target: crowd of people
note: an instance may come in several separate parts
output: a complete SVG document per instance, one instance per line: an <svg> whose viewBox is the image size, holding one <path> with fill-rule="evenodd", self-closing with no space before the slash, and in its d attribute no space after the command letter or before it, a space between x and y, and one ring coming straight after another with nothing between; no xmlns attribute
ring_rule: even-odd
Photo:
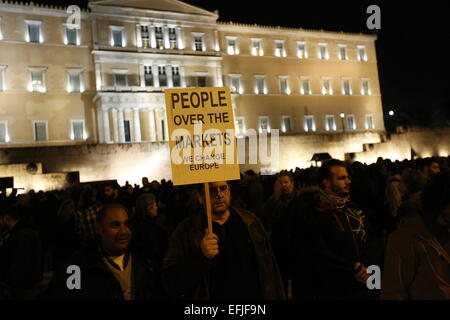
<svg viewBox="0 0 450 320"><path fill-rule="evenodd" d="M336 299L450 299L450 157L397 161L379 158L375 164L347 163L332 158L318 167L282 171L275 175L261 175L249 170L242 174L240 180L211 182L209 186L212 220L210 227L205 212L206 196L202 185L174 186L171 181L150 181L144 176L141 185L120 185L115 181L79 184L65 190L43 191L18 194L15 188L9 196L3 189L0 198L0 299L105 299L109 300L160 299L266 300L291 299L309 300ZM368 285L372 273L368 271L369 266L377 266L381 271L381 285L374 289Z"/></svg>

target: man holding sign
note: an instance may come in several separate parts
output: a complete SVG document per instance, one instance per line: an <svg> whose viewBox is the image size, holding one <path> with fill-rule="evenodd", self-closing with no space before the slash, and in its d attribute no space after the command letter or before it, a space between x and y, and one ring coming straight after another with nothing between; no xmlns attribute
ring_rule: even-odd
<svg viewBox="0 0 450 320"><path fill-rule="evenodd" d="M175 185L204 183L204 193L197 198L204 209L181 222L170 238L162 269L162 280L168 294L175 297L183 297L193 299L283 299L284 295L281 277L263 226L253 213L230 206L231 197L230 186L226 180L239 179L240 175L237 159L233 112L229 88L189 88L165 90L168 125L171 139L169 144L171 151L172 179Z"/></svg>
<svg viewBox="0 0 450 320"><path fill-rule="evenodd" d="M162 271L163 284L168 294L175 297L181 297L191 299L284 299L283 286L278 268L267 237L262 224L252 212L230 206L231 199L230 186L227 181L209 183L209 190L211 204L213 232L208 233L206 213L202 211L187 218L176 229L171 237L164 261ZM199 195L198 200L203 204L207 199L204 194Z"/></svg>

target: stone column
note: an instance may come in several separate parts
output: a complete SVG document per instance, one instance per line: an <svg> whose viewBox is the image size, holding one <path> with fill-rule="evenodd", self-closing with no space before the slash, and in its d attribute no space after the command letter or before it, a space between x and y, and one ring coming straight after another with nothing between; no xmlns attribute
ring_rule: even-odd
<svg viewBox="0 0 450 320"><path fill-rule="evenodd" d="M152 24L153 25L149 25L150 40L150 44L151 48L156 48L156 39L155 30L155 26Z"/></svg>
<svg viewBox="0 0 450 320"><path fill-rule="evenodd" d="M140 119L139 110L138 108L134 108L133 111L133 117L134 135L134 141L137 142L141 142L141 136Z"/></svg>
<svg viewBox="0 0 450 320"><path fill-rule="evenodd" d="M170 88L174 87L173 86L172 68L172 66L171 65L167 65L166 68L167 82L167 86Z"/></svg>
<svg viewBox="0 0 450 320"><path fill-rule="evenodd" d="M140 81L140 87L144 88L145 86L145 74L144 76L145 72L144 65L142 64L139 65Z"/></svg>
<svg viewBox="0 0 450 320"><path fill-rule="evenodd" d="M158 65L152 65L152 71L154 83L154 87L157 88L161 87L160 86L159 81L159 74Z"/></svg>
<svg viewBox="0 0 450 320"><path fill-rule="evenodd" d="M120 109L116 112L118 112L117 116L118 122L118 129L119 141L120 143L124 143L125 141L124 120L124 114L123 110Z"/></svg>
<svg viewBox="0 0 450 320"><path fill-rule="evenodd" d="M177 45L178 49L184 49L183 45L183 41L182 36L181 29L180 27L176 27L176 31Z"/></svg>
<svg viewBox="0 0 450 320"><path fill-rule="evenodd" d="M160 109L156 109L155 112L155 120L156 136L156 140L158 141L162 141L162 133L161 122L161 118L160 113L161 115L161 111Z"/></svg>
<svg viewBox="0 0 450 320"><path fill-rule="evenodd" d="M219 64L216 68L216 85L217 87L221 87L223 86L222 75L222 69L220 65Z"/></svg>
<svg viewBox="0 0 450 320"><path fill-rule="evenodd" d="M118 110L116 109L114 109L113 112L115 115L115 120L113 116L113 127L114 141L115 143L119 143L119 133L118 118Z"/></svg>
<svg viewBox="0 0 450 320"><path fill-rule="evenodd" d="M142 48L143 46L142 42L141 31L140 24L136 24L136 33L137 37L136 42L137 47Z"/></svg>
<svg viewBox="0 0 450 320"><path fill-rule="evenodd" d="M101 90L102 84L102 79L100 63L95 63L95 67L96 85L96 90L99 91Z"/></svg>
<svg viewBox="0 0 450 320"><path fill-rule="evenodd" d="M163 40L165 49L169 49L170 47L170 41L169 37L168 26L163 26L162 31L163 29Z"/></svg>
<svg viewBox="0 0 450 320"><path fill-rule="evenodd" d="M97 108L97 121L98 139L98 143L105 143L103 128L103 113L101 109L99 108Z"/></svg>
<svg viewBox="0 0 450 320"><path fill-rule="evenodd" d="M150 141L156 141L156 131L155 116L155 112L153 109L149 109L148 111L149 121L149 127L150 137Z"/></svg>
<svg viewBox="0 0 450 320"><path fill-rule="evenodd" d="M180 84L182 88L185 88L186 86L185 71L184 66L180 66L179 68L180 78Z"/></svg>
<svg viewBox="0 0 450 320"><path fill-rule="evenodd" d="M103 116L103 134L104 142L106 143L110 143L110 129L109 114L109 110L102 110Z"/></svg>
<svg viewBox="0 0 450 320"><path fill-rule="evenodd" d="M218 52L220 51L219 40L218 31L216 30L214 30L214 51Z"/></svg>

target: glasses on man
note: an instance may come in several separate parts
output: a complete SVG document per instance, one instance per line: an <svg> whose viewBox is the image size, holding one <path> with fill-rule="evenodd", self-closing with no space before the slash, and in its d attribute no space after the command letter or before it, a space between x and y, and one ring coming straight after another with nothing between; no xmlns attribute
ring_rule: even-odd
<svg viewBox="0 0 450 320"><path fill-rule="evenodd" d="M229 189L228 185L222 185L220 186L215 186L217 187L210 186L209 188L210 194L213 198L214 197L218 196L219 192L223 194L227 193L229 190Z"/></svg>

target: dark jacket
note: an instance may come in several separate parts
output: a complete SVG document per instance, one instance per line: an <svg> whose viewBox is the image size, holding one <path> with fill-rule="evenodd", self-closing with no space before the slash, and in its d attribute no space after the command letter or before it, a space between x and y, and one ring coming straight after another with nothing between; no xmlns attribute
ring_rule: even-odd
<svg viewBox="0 0 450 320"><path fill-rule="evenodd" d="M200 242L204 235L205 231L202 213L197 213L187 218L179 225L171 236L162 269L162 278L164 287L169 295L176 297L194 299L209 299L209 270L214 266L213 262L209 261L203 254L200 247ZM265 299L284 299L284 295L283 286L278 267L272 252L270 244L261 222L254 214L246 210L234 208L232 209L240 216L247 227L249 234L254 246L258 267L258 272L260 280L261 296Z"/></svg>
<svg viewBox="0 0 450 320"><path fill-rule="evenodd" d="M350 218L348 210L358 211L355 205L351 203L347 204L346 208L340 209L331 207L319 202L314 208L311 219L312 251L312 259L316 265L314 269L316 273L315 277L317 293L317 298L338 299L345 298L350 299L369 298L373 295L367 289L366 285L356 281L354 267L357 262L361 262L367 267L373 264L380 265L381 261L380 255L381 249L378 244L375 234L368 224L366 219L364 219L365 237L356 236L352 229L357 229L357 222Z"/></svg>
<svg viewBox="0 0 450 320"><path fill-rule="evenodd" d="M118 281L103 261L101 254L96 246L84 247L74 253L65 264L64 269L58 271L49 289L48 298L53 299L86 300L123 300L124 298L121 287ZM161 291L158 285L157 274L151 261L137 251L131 251L132 275L132 285L134 288L134 300L156 299L161 297ZM67 274L66 271L70 265L75 265L80 267L81 275L81 289L75 289L69 290L66 283L68 278L73 274Z"/></svg>
<svg viewBox="0 0 450 320"><path fill-rule="evenodd" d="M282 197L276 201L273 195L267 200L263 207L261 219L268 234L284 283L285 289L287 289L289 276L288 275L290 266L289 261L289 256L292 250L291 239L293 230L292 225L293 220L290 214L294 198L294 194L289 197Z"/></svg>
<svg viewBox="0 0 450 320"><path fill-rule="evenodd" d="M37 232L25 226L19 221L10 232L10 236L4 245L0 249L0 283L2 282L10 289L10 297L13 299L31 299L29 291L35 288L43 276L43 264L41 244L39 236Z"/></svg>
<svg viewBox="0 0 450 320"><path fill-rule="evenodd" d="M161 266L167 246L168 234L164 226L160 214L156 217L145 216L133 220L133 237L132 241L134 246L144 253L159 267Z"/></svg>
<svg viewBox="0 0 450 320"><path fill-rule="evenodd" d="M403 222L389 237L385 260L385 268L382 277L382 285L381 298L387 300L404 300L408 299L419 300L431 299L435 300L440 299L450 299L450 241L445 245L440 244L439 242L429 230L420 214L407 217Z"/></svg>

